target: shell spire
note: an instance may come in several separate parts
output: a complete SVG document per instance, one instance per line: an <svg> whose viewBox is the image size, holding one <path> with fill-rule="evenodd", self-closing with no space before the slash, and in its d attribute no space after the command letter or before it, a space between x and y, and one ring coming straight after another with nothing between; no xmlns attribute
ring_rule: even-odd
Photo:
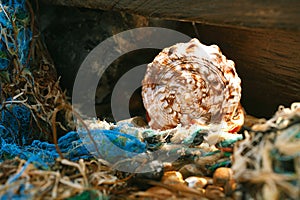
<svg viewBox="0 0 300 200"><path fill-rule="evenodd" d="M155 58L152 63L148 64L146 73L142 83L142 95L143 101L149 120L149 126L154 129L159 129L163 130L173 128L180 124L184 126L192 124L208 125L213 124L225 124L224 128L228 131L233 132L237 131L242 126L244 118L242 108L240 105L241 93L241 81L236 72L234 62L227 59L221 52L218 46L214 45L208 46L200 43L199 40L195 38L186 43L179 43L168 48L163 49Z"/></svg>

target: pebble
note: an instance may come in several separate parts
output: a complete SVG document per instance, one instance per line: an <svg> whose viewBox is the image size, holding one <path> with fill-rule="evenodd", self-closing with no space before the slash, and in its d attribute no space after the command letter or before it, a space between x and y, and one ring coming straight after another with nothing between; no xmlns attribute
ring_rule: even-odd
<svg viewBox="0 0 300 200"><path fill-rule="evenodd" d="M225 196L224 191L222 187L220 187L212 185L208 185L205 191L205 196L210 199L221 199L225 197L226 195Z"/></svg>
<svg viewBox="0 0 300 200"><path fill-rule="evenodd" d="M232 190L233 191L235 187L235 183L233 177L233 173L231 169L232 168L221 167L215 170L213 177L213 184L216 186L223 187L224 189L225 194L228 195L232 194Z"/></svg>
<svg viewBox="0 0 300 200"><path fill-rule="evenodd" d="M182 175L182 176L186 178L190 176L202 176L204 175L202 171L194 164L189 164L185 165L179 169L179 171Z"/></svg>

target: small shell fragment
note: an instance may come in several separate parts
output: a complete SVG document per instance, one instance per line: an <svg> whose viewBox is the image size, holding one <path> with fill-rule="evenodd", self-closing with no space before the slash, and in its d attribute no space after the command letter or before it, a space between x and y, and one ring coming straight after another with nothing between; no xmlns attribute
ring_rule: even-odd
<svg viewBox="0 0 300 200"><path fill-rule="evenodd" d="M167 171L169 172L165 172L163 176L161 181L162 183L170 185L175 184L180 184L184 183L184 181L181 173L176 171Z"/></svg>
<svg viewBox="0 0 300 200"><path fill-rule="evenodd" d="M185 181L188 185L188 187L196 189L204 188L208 183L207 179L205 178L193 176L186 178Z"/></svg>
<svg viewBox="0 0 300 200"><path fill-rule="evenodd" d="M225 129L232 132L237 131L243 123L243 112L240 105L241 91L241 81L236 72L234 62L227 59L216 45L208 46L201 44L197 39L193 39L187 43L180 43L165 49L148 65L146 73L142 83L142 92L143 102L147 112L150 127L154 129L159 129L163 130L173 128L180 124L183 126L194 124L206 125L213 124L221 124L222 122L226 125Z"/></svg>

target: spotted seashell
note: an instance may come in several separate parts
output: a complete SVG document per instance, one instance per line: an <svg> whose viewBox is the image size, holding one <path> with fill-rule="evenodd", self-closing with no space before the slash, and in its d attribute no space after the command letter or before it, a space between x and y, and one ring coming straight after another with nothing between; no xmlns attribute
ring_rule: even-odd
<svg viewBox="0 0 300 200"><path fill-rule="evenodd" d="M179 43L168 48L163 49L148 66L145 76L142 82L142 96L144 105L147 112L150 127L154 129L159 129L163 130L176 127L179 124L185 126L196 123L202 125L219 124L223 124L226 130L233 132L239 129L243 123L243 113L240 105L241 91L241 81L236 72L233 61L227 59L221 52L218 46L214 45L208 46L201 44L197 39L193 39L187 43Z"/></svg>

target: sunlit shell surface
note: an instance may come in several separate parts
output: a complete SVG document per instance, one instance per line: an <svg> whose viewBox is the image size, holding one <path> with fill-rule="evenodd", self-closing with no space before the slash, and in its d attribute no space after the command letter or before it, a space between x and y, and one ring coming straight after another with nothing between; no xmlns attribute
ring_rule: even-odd
<svg viewBox="0 0 300 200"><path fill-rule="evenodd" d="M179 43L168 48L163 49L148 66L145 76L142 82L142 94L143 102L148 114L149 126L154 129L159 129L163 130L176 127L179 123L183 126L197 123L201 125L220 124L224 124L226 130L233 132L239 129L243 122L243 113L240 105L241 91L241 81L236 72L233 61L227 59L221 52L218 46L214 45L208 46L201 44L197 39L193 39L187 43Z"/></svg>

